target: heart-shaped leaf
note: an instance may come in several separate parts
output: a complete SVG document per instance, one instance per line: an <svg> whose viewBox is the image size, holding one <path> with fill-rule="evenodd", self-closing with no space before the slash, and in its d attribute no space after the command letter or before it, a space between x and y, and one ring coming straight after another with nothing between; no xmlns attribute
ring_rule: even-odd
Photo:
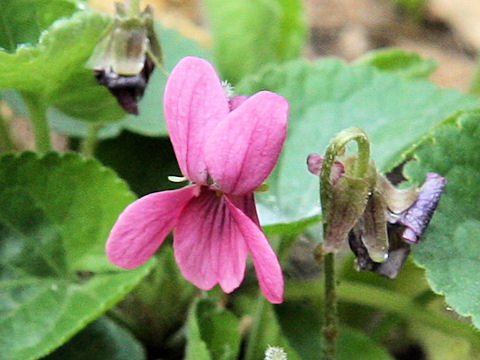
<svg viewBox="0 0 480 360"><path fill-rule="evenodd" d="M129 332L118 325L113 321L106 317L100 317L75 336L67 343L62 346L43 360L86 360L146 360L145 351L142 346Z"/></svg>
<svg viewBox="0 0 480 360"><path fill-rule="evenodd" d="M219 64L219 70L228 81L236 83L244 76L256 71L259 67L269 63L279 63L286 60L299 57L306 38L306 27L302 2L298 0L270 0L248 1L224 0L208 0L204 2L211 27L214 43L214 51Z"/></svg>
<svg viewBox="0 0 480 360"><path fill-rule="evenodd" d="M480 329L480 285L477 274L480 270L480 206L480 172L480 112L467 112L451 117L424 138L422 142L408 153L407 157L414 156L415 160L408 164L405 171L415 183L423 182L426 172L436 172L447 178L448 182L437 209L422 241L412 249L417 262L426 269L427 279L435 292L445 295L447 303L461 315L471 316L474 325Z"/></svg>
<svg viewBox="0 0 480 360"><path fill-rule="evenodd" d="M46 354L60 345L91 321L122 298L143 277L147 274L152 263L131 271L125 271L109 264L104 252L104 245L110 229L119 213L134 197L125 184L115 174L92 159L87 160L75 154L60 155L52 153L40 158L33 153L25 153L17 156L7 155L0 159L0 326L1 359L34 359Z"/></svg>
<svg viewBox="0 0 480 360"><path fill-rule="evenodd" d="M276 168L268 180L270 191L258 195L260 216L263 224L269 225L282 223L286 224L310 218L319 213L318 177L312 175L307 171L306 158L311 152L323 153L329 142L340 130L353 126L361 127L368 135L372 144L372 156L379 168L385 168L393 164L399 153L442 119L459 109L480 106L478 99L464 95L454 90L443 90L426 81L409 81L401 76L379 71L369 66L349 66L337 60L327 59L311 64L302 60L291 62L280 67L271 66L254 76L244 79L238 87L238 93L250 94L265 89L275 91L286 97L290 104L288 136Z"/></svg>

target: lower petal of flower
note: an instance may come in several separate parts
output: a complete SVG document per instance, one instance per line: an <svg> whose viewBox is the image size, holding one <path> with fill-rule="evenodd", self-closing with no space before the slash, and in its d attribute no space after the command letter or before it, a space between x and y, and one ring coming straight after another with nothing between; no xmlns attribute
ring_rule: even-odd
<svg viewBox="0 0 480 360"><path fill-rule="evenodd" d="M178 190L166 191L149 194L139 199L128 206L120 215L112 229L106 244L106 250L107 256L111 262L118 266L125 268L132 268L140 265L146 261L156 251L177 221L179 215L183 208L198 193L198 186L189 186Z"/></svg>
<svg viewBox="0 0 480 360"><path fill-rule="evenodd" d="M283 300L284 285L282 271L276 255L270 245L266 237L260 227L249 217L233 204L233 202L226 198L227 205L241 233L245 239L249 251L252 255L254 265L261 290L265 297L272 303L281 303Z"/></svg>
<svg viewBox="0 0 480 360"><path fill-rule="evenodd" d="M239 286L244 277L247 257L247 249L245 241L225 203L225 197L203 186L200 196L194 199L183 209L174 232L174 250L176 260L184 277L200 288L206 290L210 289L218 283L226 293L230 293Z"/></svg>

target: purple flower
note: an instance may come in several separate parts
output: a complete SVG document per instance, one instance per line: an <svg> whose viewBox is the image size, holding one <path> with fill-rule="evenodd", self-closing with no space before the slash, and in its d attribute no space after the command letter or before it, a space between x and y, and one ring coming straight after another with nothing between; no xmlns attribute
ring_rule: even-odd
<svg viewBox="0 0 480 360"><path fill-rule="evenodd" d="M415 187L404 190L396 189L383 175L377 174L372 164L373 177L367 176L365 184L369 186L366 190L362 188L358 189L348 184L341 183L348 178L348 167L355 158L349 157L342 163L336 160L332 166L330 179L332 186L331 201L332 205L327 220L329 224L329 229L324 240L323 249L338 248L347 236L350 247L356 256L356 266L358 270L370 270L391 278L396 278L410 251L410 244L417 243L426 229L437 206L446 183L446 179L435 173L427 173L425 182L419 190ZM316 175L320 175L323 163L323 156L316 154L311 154L307 159L307 164L310 172Z"/></svg>
<svg viewBox="0 0 480 360"><path fill-rule="evenodd" d="M261 289L265 297L272 303L282 303L284 286L281 268L275 254L260 227L255 207L254 192L270 174L277 160L286 135L288 104L284 98L272 92L262 91L250 97L240 97L228 98L214 69L207 61L192 56L181 60L172 71L165 88L164 107L167 126L181 172L192 184L181 189L154 193L141 198L127 207L120 215L111 232L106 245L107 256L115 264L124 268L131 268L141 265L156 251L173 227L175 258L184 277L202 289L207 290L218 284L227 294L236 289L244 278L247 256L251 253Z"/></svg>
<svg viewBox="0 0 480 360"><path fill-rule="evenodd" d="M386 198L387 207L388 257L384 262L376 262L372 260L363 241L364 229L357 224L349 234L349 244L356 257L356 266L358 270L370 270L391 278L395 278L398 274L406 259L410 252L410 244L417 244L429 223L437 206L446 183L446 179L435 173L427 173L425 182L420 189L413 203L398 213L393 212L394 202L398 203L409 203L403 200L411 198L412 191L408 190L397 190L392 187L387 193L396 198L394 200Z"/></svg>

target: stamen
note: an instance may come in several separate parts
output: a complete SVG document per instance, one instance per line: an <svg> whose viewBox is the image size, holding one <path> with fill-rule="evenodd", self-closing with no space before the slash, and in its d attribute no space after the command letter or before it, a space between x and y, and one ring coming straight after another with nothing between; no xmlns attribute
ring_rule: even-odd
<svg viewBox="0 0 480 360"><path fill-rule="evenodd" d="M167 177L169 181L175 183L179 183L184 182L189 180L185 177L173 176L169 176Z"/></svg>
<svg viewBox="0 0 480 360"><path fill-rule="evenodd" d="M234 94L234 88L227 80L223 80L225 81L222 81L222 86L226 95L227 98L231 98Z"/></svg>

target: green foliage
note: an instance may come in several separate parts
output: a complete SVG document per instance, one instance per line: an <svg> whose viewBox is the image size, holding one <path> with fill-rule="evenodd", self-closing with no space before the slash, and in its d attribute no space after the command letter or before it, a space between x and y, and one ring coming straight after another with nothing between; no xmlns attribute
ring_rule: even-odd
<svg viewBox="0 0 480 360"><path fill-rule="evenodd" d="M424 78L428 78L437 66L437 62L433 59L424 59L419 55L415 53L410 53L400 49L388 48L370 52L359 59L354 63L361 65L370 65L376 67L378 70L396 73L410 79Z"/></svg>
<svg viewBox="0 0 480 360"><path fill-rule="evenodd" d="M255 72L259 67L269 63L279 63L286 60L299 57L306 38L306 26L304 18L302 1L296 0L269 0L247 1L223 0L206 0L205 4L214 42L214 51L221 72L226 80L236 84L243 76Z"/></svg>
<svg viewBox="0 0 480 360"><path fill-rule="evenodd" d="M143 135L150 136L166 135L167 133L163 116L163 93L166 80L166 75L162 73L158 68L153 73L143 98L139 103L139 110L140 114L137 116L130 115L124 116L124 112L119 122L108 124L103 126L98 135L101 138L107 138L117 136L124 129ZM161 41L164 54L165 68L170 71L180 59L188 55L193 55L202 57L207 59L211 57L210 53L192 40L182 36L176 31L163 28L156 24L156 31ZM81 121L82 116L75 117L71 112L67 111L65 113L53 108L48 111L48 116L51 126L60 132L71 136L80 137L86 136L88 123ZM79 88L73 99L85 97L84 89ZM102 122L108 120L98 115L95 120ZM109 104L104 104L105 108L109 108ZM113 97L109 95L112 101L116 101ZM102 88L101 86L95 85L96 88Z"/></svg>
<svg viewBox="0 0 480 360"><path fill-rule="evenodd" d="M321 336L322 330L322 322L321 315L316 308L301 302L287 302L275 307L276 312L283 332L288 341L300 356L302 360L317 360L322 352ZM337 347L337 360L344 360L356 359L360 360L390 360L392 359L384 349L359 331L344 326L340 328L340 334Z"/></svg>
<svg viewBox="0 0 480 360"><path fill-rule="evenodd" d="M19 44L25 44L36 45L41 34L45 30L58 18L71 16L74 12L80 8L80 1L70 0L3 0L0 4L0 13L2 14L0 18L0 47L9 52L14 52Z"/></svg>
<svg viewBox="0 0 480 360"><path fill-rule="evenodd" d="M121 327L111 320L105 317L101 317L90 324L83 330L72 338L69 342L65 344L50 355L44 358L44 360L109 360L146 360L145 352L141 344L126 330Z"/></svg>
<svg viewBox="0 0 480 360"><path fill-rule="evenodd" d="M240 344L240 325L238 320L232 313L225 309L219 309L210 299L202 299L194 302L189 315L187 339L186 360L205 360L209 359L222 360L232 360L236 359L239 352Z"/></svg>
<svg viewBox="0 0 480 360"><path fill-rule="evenodd" d="M158 69L154 72L144 97L140 104L140 116L127 116L105 87L98 85L91 70L84 66L103 32L111 23L111 18L89 10L78 11L68 18L63 17L53 22L54 15L63 16L69 15L56 6L29 7L26 1L15 4L15 13L11 19L20 21L35 8L37 17L47 17L52 20L50 26L45 27L37 43L23 44L12 53L0 51L0 89L12 89L22 92L33 93L41 101L52 107L48 112L49 122L59 131L72 136L85 136L88 125L79 120L107 122L120 120L119 122L105 126L100 133L103 138L117 135L124 128L146 135L165 135L166 131L162 115L163 111L162 97L166 76ZM208 52L202 49L193 41L180 36L176 31L163 29L157 25L156 29L166 53L165 60L165 69L171 69L183 56L196 55L209 58ZM37 31L37 21L28 22L31 26L30 32ZM25 107L18 99L14 99L16 108ZM65 3L73 4L75 2L64 0ZM36 0L40 4L49 2ZM50 9L58 11L50 14Z"/></svg>
<svg viewBox="0 0 480 360"><path fill-rule="evenodd" d="M477 243L480 237L480 214L479 205L480 179L478 172L480 161L478 148L480 143L480 112L466 112L451 117L422 140L408 155L413 155L415 160L407 165L406 172L414 182L419 183L423 181L425 173L431 171L436 172L446 177L448 182L440 203L422 242L414 248L415 259L425 269L430 285L435 292L445 295L447 303L461 315L471 316L474 325L480 329L480 285L476 277L479 269L480 248Z"/></svg>
<svg viewBox="0 0 480 360"><path fill-rule="evenodd" d="M91 70L85 68L84 64L90 55L97 41L104 30L110 23L110 17L91 11L79 11L69 18L62 18L56 21L46 30L42 33L37 44L19 46L14 53L0 52L0 66L3 70L0 74L0 88L11 89L32 94L39 98L43 103L57 107L66 111L71 115L91 120L113 121L125 115L122 109L116 104L116 100L109 94L107 90L97 84ZM27 2L23 2L24 6L18 9L17 17L21 17L23 13L30 11Z"/></svg>
<svg viewBox="0 0 480 360"><path fill-rule="evenodd" d="M267 181L270 186L270 190L257 196L261 220L264 225L285 224L310 218L319 213L318 192L318 178L307 171L306 158L311 152L323 153L331 138L340 130L353 126L361 127L368 135L372 144L372 156L376 163L377 167L385 169L392 165L400 152L418 139L419 135L425 133L440 120L459 109L479 106L480 102L475 98L463 95L455 90L442 90L425 81L410 81L398 75L378 71L370 66L349 66L337 60L329 59L310 64L302 60L290 62L281 66L269 66L258 74L244 79L238 86L238 93L250 94L263 89L268 89L284 95L290 103L290 110L288 136L275 170Z"/></svg>
<svg viewBox="0 0 480 360"><path fill-rule="evenodd" d="M146 275L152 264L128 271L121 270L109 263L104 254L104 245L110 229L119 213L134 197L113 172L101 166L94 160L86 160L74 154L59 155L51 153L41 158L32 153L25 153L17 156L7 155L0 159L0 241L0 341L2 349L0 359L34 359L46 354L60 345L128 293L139 280Z"/></svg>

